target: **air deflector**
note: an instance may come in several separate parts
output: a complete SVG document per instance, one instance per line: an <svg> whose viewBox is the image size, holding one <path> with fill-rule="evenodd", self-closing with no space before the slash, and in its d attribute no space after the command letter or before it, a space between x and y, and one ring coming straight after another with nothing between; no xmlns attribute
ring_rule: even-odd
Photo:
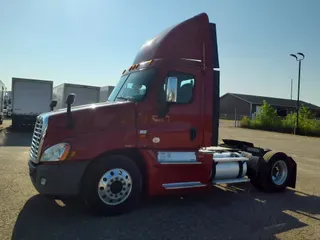
<svg viewBox="0 0 320 240"><path fill-rule="evenodd" d="M203 13L186 20L174 26L167 29L156 37L146 42L141 48L134 60L133 64L135 64L153 59L164 59L171 60L184 58L200 60L205 62L206 67L219 68L216 32L216 24L210 23L207 14Z"/></svg>

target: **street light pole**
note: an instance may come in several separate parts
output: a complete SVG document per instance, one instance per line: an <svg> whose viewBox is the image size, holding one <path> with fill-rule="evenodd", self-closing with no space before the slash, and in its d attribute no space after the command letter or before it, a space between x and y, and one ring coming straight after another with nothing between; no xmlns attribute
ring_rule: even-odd
<svg viewBox="0 0 320 240"><path fill-rule="evenodd" d="M291 83L290 94L290 100L292 100L292 96L293 86L293 79L291 79Z"/></svg>
<svg viewBox="0 0 320 240"><path fill-rule="evenodd" d="M297 102L297 107L296 126L294 135L295 134L299 134L300 130L299 125L299 117L300 101L300 85L301 69L301 62L305 57L306 56L302 53L300 52L295 55L296 54L290 54L290 56L294 57L299 62L298 79L298 85ZM301 58L298 58L298 55L297 57L298 54Z"/></svg>

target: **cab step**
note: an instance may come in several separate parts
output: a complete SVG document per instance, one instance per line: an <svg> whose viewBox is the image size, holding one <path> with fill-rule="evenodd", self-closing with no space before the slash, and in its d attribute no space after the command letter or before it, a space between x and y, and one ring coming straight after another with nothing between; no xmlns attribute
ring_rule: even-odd
<svg viewBox="0 0 320 240"><path fill-rule="evenodd" d="M228 179L218 180L214 180L211 182L215 185L222 184L227 184L242 183L249 182L250 180L251 179L244 177L244 178Z"/></svg>

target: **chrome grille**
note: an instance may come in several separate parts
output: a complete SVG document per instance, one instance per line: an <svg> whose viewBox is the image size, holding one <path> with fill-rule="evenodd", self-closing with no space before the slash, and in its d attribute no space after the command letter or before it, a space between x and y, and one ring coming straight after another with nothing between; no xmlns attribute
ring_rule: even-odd
<svg viewBox="0 0 320 240"><path fill-rule="evenodd" d="M32 160L36 160L38 159L38 155L39 147L41 139L43 128L43 121L41 117L39 116L36 121L35 125L32 139L30 152L30 156Z"/></svg>

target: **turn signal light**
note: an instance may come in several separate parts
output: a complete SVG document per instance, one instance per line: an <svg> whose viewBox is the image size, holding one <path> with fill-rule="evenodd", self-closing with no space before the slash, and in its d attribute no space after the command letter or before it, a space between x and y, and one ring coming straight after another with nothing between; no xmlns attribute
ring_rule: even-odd
<svg viewBox="0 0 320 240"><path fill-rule="evenodd" d="M140 65L149 64L149 65L152 64L153 60L148 60L150 61L146 61L139 64L140 63L135 64L130 67L128 71L131 71L135 69L139 68ZM123 74L127 71L125 69L122 74Z"/></svg>
<svg viewBox="0 0 320 240"><path fill-rule="evenodd" d="M152 64L153 60L147 60L149 61L145 61L140 63L141 65L145 65L150 64L148 65Z"/></svg>

